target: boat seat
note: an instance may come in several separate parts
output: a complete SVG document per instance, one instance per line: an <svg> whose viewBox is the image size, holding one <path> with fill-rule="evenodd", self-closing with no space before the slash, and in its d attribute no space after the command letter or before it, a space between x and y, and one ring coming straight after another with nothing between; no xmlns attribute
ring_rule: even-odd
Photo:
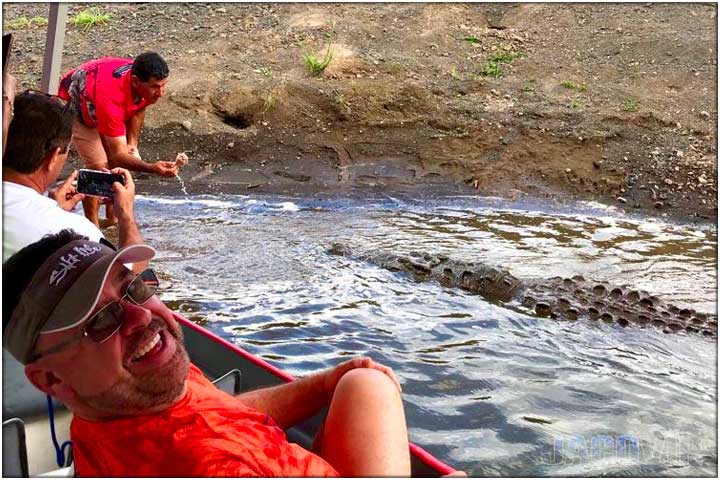
<svg viewBox="0 0 720 480"><path fill-rule="evenodd" d="M24 422L18 418L13 418L3 422L3 443L2 466L2 477L29 477L29 471L25 437L25 433Z"/></svg>
<svg viewBox="0 0 720 480"><path fill-rule="evenodd" d="M43 462L38 455L43 455L36 451L34 445L46 438L49 445L50 441L47 427L37 429L37 423L47 424L48 414L47 396L35 388L25 376L24 367L3 348L2 380L3 398L3 476L28 476L30 469L37 469ZM20 475L5 474L6 468L11 469L11 463L24 463L25 473ZM65 425L56 423L57 434L60 441L69 438L69 433ZM59 412L67 412L66 407L56 400L55 405L56 419ZM22 424L22 432L19 426L10 424L14 420ZM33 450L28 453L27 444L33 446ZM69 458L72 455L70 447ZM12 432L13 427L17 432ZM15 447L12 442L19 446Z"/></svg>
<svg viewBox="0 0 720 480"><path fill-rule="evenodd" d="M232 395L237 395L241 393L242 383L242 372L238 369L233 369L211 382L220 389Z"/></svg>
<svg viewBox="0 0 720 480"><path fill-rule="evenodd" d="M218 388L232 395L237 395L242 393L242 372L238 369L234 369L212 381ZM304 433L303 429L296 426L285 430L289 440L293 442L301 445L309 449L312 448L314 437ZM306 420L299 425L313 425L309 431L317 431L319 427L326 415L327 409L325 408L319 415Z"/></svg>
<svg viewBox="0 0 720 480"><path fill-rule="evenodd" d="M42 477L63 478L71 478L76 476L75 474L74 463L69 466L48 472L37 475L37 477Z"/></svg>

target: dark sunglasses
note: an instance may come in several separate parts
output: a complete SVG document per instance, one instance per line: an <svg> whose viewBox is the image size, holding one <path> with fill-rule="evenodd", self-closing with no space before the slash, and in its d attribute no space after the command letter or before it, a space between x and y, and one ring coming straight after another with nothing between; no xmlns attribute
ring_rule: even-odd
<svg viewBox="0 0 720 480"><path fill-rule="evenodd" d="M81 332L76 336L62 342L36 354L35 359L61 351L70 345L81 340L82 338L87 337L94 342L100 344L112 337L121 327L124 321L124 309L121 302L126 299L137 305L143 305L155 294L159 286L159 281L153 270L148 268L133 278L127 285L121 298L105 305L86 322Z"/></svg>

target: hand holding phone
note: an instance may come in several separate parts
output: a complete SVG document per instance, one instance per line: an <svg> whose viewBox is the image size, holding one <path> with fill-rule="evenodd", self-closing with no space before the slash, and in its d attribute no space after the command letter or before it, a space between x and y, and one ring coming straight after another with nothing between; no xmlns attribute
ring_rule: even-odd
<svg viewBox="0 0 720 480"><path fill-rule="evenodd" d="M112 169L112 173L120 175L124 177L124 183L122 182L122 186L118 186L114 190L115 195L112 201L116 215L122 225L124 220L134 221L135 184L130 172L126 169L119 167Z"/></svg>
<svg viewBox="0 0 720 480"><path fill-rule="evenodd" d="M77 191L86 195L110 198L114 198L114 192L112 186L114 182L118 182L125 186L125 183L123 175L95 170L84 169L80 169L77 182Z"/></svg>
<svg viewBox="0 0 720 480"><path fill-rule="evenodd" d="M48 196L55 199L61 208L67 211L72 211L80 201L84 200L84 195L78 192L75 185L78 174L78 170L74 170L69 176L54 192L50 190L48 192Z"/></svg>

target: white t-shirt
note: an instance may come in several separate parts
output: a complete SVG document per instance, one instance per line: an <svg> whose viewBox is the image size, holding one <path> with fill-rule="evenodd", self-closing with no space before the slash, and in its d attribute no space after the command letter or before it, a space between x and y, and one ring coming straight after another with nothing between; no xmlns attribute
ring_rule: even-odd
<svg viewBox="0 0 720 480"><path fill-rule="evenodd" d="M102 233L93 223L86 219L83 215L63 210L56 201L40 194L31 188L11 182L3 181L3 263L15 253L26 246L39 240L45 235L56 233L64 229L72 229L80 235L87 236L89 240L97 242L104 238Z"/></svg>

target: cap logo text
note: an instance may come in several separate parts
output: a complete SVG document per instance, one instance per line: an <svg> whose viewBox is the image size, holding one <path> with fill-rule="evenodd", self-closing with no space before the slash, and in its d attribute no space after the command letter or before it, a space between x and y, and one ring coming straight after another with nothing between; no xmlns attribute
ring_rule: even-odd
<svg viewBox="0 0 720 480"><path fill-rule="evenodd" d="M50 285L57 286L66 276L69 271L75 269L80 262L85 258L94 255L102 250L100 246L84 244L84 245L73 247L72 251L62 256L59 261L57 266L51 273L49 281Z"/></svg>

